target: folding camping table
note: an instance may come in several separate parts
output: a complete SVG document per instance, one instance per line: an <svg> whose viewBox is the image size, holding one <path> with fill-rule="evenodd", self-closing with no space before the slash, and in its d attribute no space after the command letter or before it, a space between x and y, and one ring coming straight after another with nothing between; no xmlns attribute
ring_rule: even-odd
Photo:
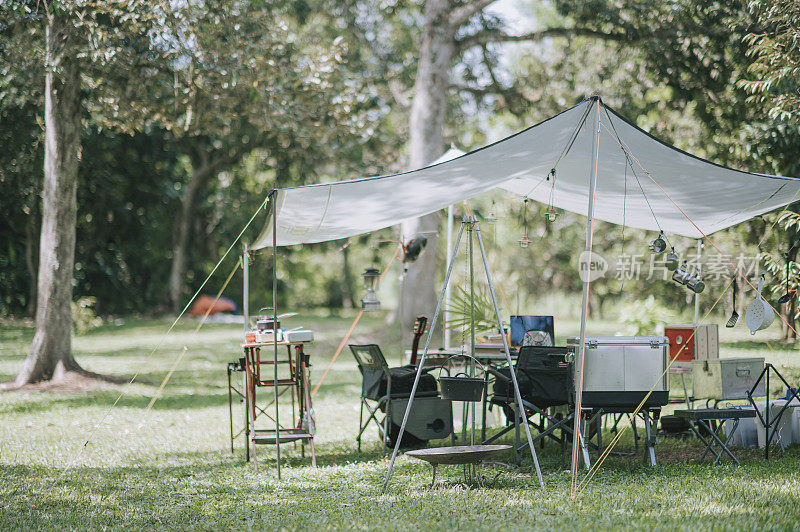
<svg viewBox="0 0 800 532"><path fill-rule="evenodd" d="M312 342L278 342L278 346L285 347L284 356L278 358L278 365L287 367L287 371L276 380L272 377L262 378L261 366L274 364L272 357L261 359L261 348L271 351L274 347L273 342L243 343L245 380L244 395L230 385L230 371L237 368L229 367L229 404L232 400L232 391L243 395L245 407L245 426L244 430L247 440L247 459L251 451L257 468L256 445L295 442L299 441L302 445L301 452L305 456L305 445L309 444L312 457L312 465L316 466L314 439L315 432L310 394L308 355L304 354L304 347ZM270 394L270 403L260 406L257 401L257 389L261 387L274 387L278 387L278 397L288 392L291 398L293 427L275 426L275 418L267 412L267 408L274 405L274 395ZM273 426L268 428L256 428L256 422L261 416L272 420ZM230 403L231 427L233 427L233 413ZM235 437L231 429L231 440ZM268 375L275 374L269 370Z"/></svg>
<svg viewBox="0 0 800 532"><path fill-rule="evenodd" d="M705 408L707 409L684 410L676 410L673 415L695 422L703 428L710 437L708 441L696 427L694 423L690 423L690 428L701 441L707 446L700 459L701 462L710 451L715 457L714 464L718 463L724 452L739 465L738 459L731 452L726 443L718 436L726 420L731 420L733 424L726 440L730 440L738 427L740 419L757 417L755 411L736 408ZM715 442L719 448L719 452L714 449Z"/></svg>

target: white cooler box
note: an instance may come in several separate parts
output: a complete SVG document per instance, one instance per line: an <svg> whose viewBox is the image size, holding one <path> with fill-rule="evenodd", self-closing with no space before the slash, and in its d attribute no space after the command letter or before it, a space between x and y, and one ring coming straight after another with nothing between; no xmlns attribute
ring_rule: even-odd
<svg viewBox="0 0 800 532"><path fill-rule="evenodd" d="M633 410L642 400L649 390L653 389L644 406L649 407L659 407L667 404L669 394L667 369L669 353L668 337L587 337L584 362L582 406L612 409ZM576 364L578 354L579 338L575 337L567 339L567 344L576 346Z"/></svg>

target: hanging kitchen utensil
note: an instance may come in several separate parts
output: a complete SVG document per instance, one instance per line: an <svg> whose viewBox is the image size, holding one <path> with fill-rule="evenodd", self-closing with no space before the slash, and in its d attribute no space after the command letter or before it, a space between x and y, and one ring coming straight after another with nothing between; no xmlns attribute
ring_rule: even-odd
<svg viewBox="0 0 800 532"><path fill-rule="evenodd" d="M664 236L663 232L661 232L656 239L650 242L649 246L649 250L653 253L659 254L664 252L667 247L667 243Z"/></svg>
<svg viewBox="0 0 800 532"><path fill-rule="evenodd" d="M737 281L734 276L733 282L732 311L731 315L725 326L727 328L732 328L738 323L739 315L736 308L737 304Z"/></svg>
<svg viewBox="0 0 800 532"><path fill-rule="evenodd" d="M670 271L674 271L678 268L679 264L679 257L675 251L674 246L667 255L665 259L665 267Z"/></svg>
<svg viewBox="0 0 800 532"><path fill-rule="evenodd" d="M759 278L757 297L747 306L745 320L748 328L753 336L758 331L767 328L772 322L775 316L774 312L762 295L762 291L764 282L764 277Z"/></svg>
<svg viewBox="0 0 800 532"><path fill-rule="evenodd" d="M789 276L790 258L787 252L786 259L786 293L779 298L778 301L779 304L783 304L787 303L791 300L794 295L794 291L791 291L789 285Z"/></svg>

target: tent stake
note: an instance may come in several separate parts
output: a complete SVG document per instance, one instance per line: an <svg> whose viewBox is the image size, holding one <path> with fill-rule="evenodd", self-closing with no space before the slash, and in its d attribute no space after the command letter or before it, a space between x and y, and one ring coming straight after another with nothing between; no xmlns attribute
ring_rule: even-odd
<svg viewBox="0 0 800 532"><path fill-rule="evenodd" d="M583 364L585 351L586 326L590 281L590 271L588 267L592 260L594 204L598 170L600 119L600 98L595 96L597 114L595 127L593 127L593 156L591 160L589 195L588 201L585 250L586 254L587 267L584 273L582 295L580 330L579 346L574 369L575 395L575 410L573 437L573 448L571 468L571 495L574 499L579 455L579 446L586 444L580 441L581 427L581 419L583 372Z"/></svg>

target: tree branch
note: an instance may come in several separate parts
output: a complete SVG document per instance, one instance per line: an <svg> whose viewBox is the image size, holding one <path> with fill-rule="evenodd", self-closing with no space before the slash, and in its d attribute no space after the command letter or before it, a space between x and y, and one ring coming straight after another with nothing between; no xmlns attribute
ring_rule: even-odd
<svg viewBox="0 0 800 532"><path fill-rule="evenodd" d="M454 30L469 21L469 19L489 5L495 2L497 0L474 0L452 11L448 19L449 24Z"/></svg>
<svg viewBox="0 0 800 532"><path fill-rule="evenodd" d="M462 38L457 41L457 44L461 50L489 43L512 42L528 42L539 41L548 37L571 36L587 36L607 40L621 41L626 40L632 40L630 36L625 33L605 32L597 30L585 28L570 28L563 27L559 28L552 28L516 35L507 34L503 32L482 30L474 34Z"/></svg>

